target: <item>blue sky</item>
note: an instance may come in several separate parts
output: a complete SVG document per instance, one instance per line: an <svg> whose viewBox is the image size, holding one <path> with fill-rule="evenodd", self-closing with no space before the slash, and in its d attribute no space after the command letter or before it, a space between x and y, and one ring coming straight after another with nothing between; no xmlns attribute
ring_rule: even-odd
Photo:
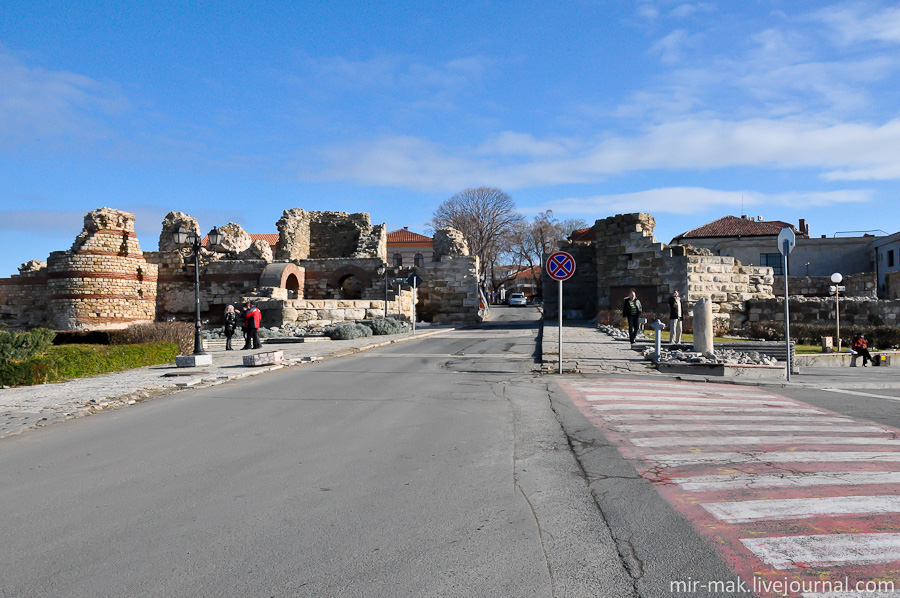
<svg viewBox="0 0 900 598"><path fill-rule="evenodd" d="M606 1L516 2L219 2L55 2L20 0L0 3L0 274L12 275L21 262L71 247L86 212L104 206L135 212L142 248L155 251L162 218L173 209L196 216L204 230L233 221L254 233L273 232L283 209L366 211L375 222L424 232L435 206L462 188L485 185L505 189L526 216L550 208L560 218L579 217L590 222L616 213L642 211L654 214L660 241L722 216L746 214L793 222L806 217L813 235L880 229L888 233L900 231L897 194L900 175L900 6L886 2L733 1L729 2Z"/></svg>

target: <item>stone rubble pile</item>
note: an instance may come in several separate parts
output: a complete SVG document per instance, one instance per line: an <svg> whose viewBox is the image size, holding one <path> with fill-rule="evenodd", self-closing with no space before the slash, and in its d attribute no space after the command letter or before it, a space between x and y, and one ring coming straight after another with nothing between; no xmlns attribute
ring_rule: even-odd
<svg viewBox="0 0 900 598"><path fill-rule="evenodd" d="M751 365L778 365L778 361L774 358L754 351L748 352L743 352L732 350L715 350L713 354L708 353L704 355L696 352L678 350L672 351L662 349L658 363L671 363L680 362L706 364ZM649 347L642 352L646 360L654 360L656 356L655 348Z"/></svg>
<svg viewBox="0 0 900 598"><path fill-rule="evenodd" d="M620 329L606 324L602 324L597 327L600 331L616 339L620 340L630 338L627 330Z"/></svg>

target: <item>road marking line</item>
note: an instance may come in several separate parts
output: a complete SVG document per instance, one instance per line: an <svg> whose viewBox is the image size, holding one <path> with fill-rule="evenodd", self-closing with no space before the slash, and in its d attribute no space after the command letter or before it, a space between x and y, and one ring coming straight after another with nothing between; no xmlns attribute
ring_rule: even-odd
<svg viewBox="0 0 900 598"><path fill-rule="evenodd" d="M825 413L814 408L788 407L784 408L778 407L743 407L674 404L647 404L615 403L602 405L592 405L593 409L598 411L661 410L702 411L748 413L793 413L814 415L818 414L825 415Z"/></svg>
<svg viewBox="0 0 900 598"><path fill-rule="evenodd" d="M848 426L836 424L822 425L766 425L744 424L711 424L707 425L681 424L658 424L632 425L612 424L616 429L625 433L648 432L712 431L719 430L729 431L788 432L888 432L882 428L868 425Z"/></svg>
<svg viewBox="0 0 900 598"><path fill-rule="evenodd" d="M666 403L684 404L689 403L705 403L739 405L797 405L794 402L762 399L728 398L688 397L670 397L646 395L638 396L619 397L595 395L585 395L586 400L590 402L610 401L611 400L617 401L626 400L630 403L639 404Z"/></svg>
<svg viewBox="0 0 900 598"><path fill-rule="evenodd" d="M755 500L706 503L700 505L719 520L729 523L743 523L761 520L767 521L810 518L818 516L865 515L892 513L900 512L900 496L846 496L836 497Z"/></svg>
<svg viewBox="0 0 900 598"><path fill-rule="evenodd" d="M654 383L651 384L570 384L574 387L582 390L623 392L630 391L638 392L642 391L653 391L657 392L663 387L667 393L680 393L693 394L700 393L717 395L724 394L731 394L745 396L751 396L767 398L781 398L767 391L755 390L749 390L733 387L718 386L714 388L680 384L670 387L665 384Z"/></svg>
<svg viewBox="0 0 900 598"><path fill-rule="evenodd" d="M891 562L900 560L900 534L892 533L868 533L862 534L818 535L741 539L742 544L767 564L781 570L796 568L795 562L808 566L859 565Z"/></svg>
<svg viewBox="0 0 900 598"><path fill-rule="evenodd" d="M691 421L697 420L706 421L760 422L764 421L792 423L813 422L854 422L852 418L839 416L817 416L787 415L783 416L747 415L672 414L639 414L630 413L621 415L609 414L604 414L604 420L619 422L635 421L644 422L649 418L658 418L666 420Z"/></svg>
<svg viewBox="0 0 900 598"><path fill-rule="evenodd" d="M867 397L884 399L896 401L900 401L900 397L884 395L855 391L846 390L830 388L822 388L823 391L841 394L848 394L850 395Z"/></svg>
<svg viewBox="0 0 900 598"><path fill-rule="evenodd" d="M900 446L900 439L871 437L850 437L792 436L771 435L773 436L718 436L696 437L677 436L661 437L638 438L630 440L634 445L645 447L659 447L683 445L688 446L719 445L727 444L732 445L765 445L802 444L825 445L893 445Z"/></svg>
<svg viewBox="0 0 900 598"><path fill-rule="evenodd" d="M900 484L900 471L874 472L858 472L844 471L844 472L780 474L750 474L716 475L672 478L683 490L695 492L740 489L793 487L805 487L823 485L857 485L880 484Z"/></svg>
<svg viewBox="0 0 900 598"><path fill-rule="evenodd" d="M900 462L900 452L861 452L801 451L759 451L742 453L737 452L660 454L650 455L645 458L660 466L669 467L710 464L771 463L804 463L855 462Z"/></svg>

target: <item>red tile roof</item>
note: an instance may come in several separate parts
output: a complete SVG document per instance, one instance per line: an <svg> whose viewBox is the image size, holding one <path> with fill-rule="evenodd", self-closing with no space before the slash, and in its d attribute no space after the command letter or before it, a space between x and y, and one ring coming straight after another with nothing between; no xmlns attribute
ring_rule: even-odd
<svg viewBox="0 0 900 598"><path fill-rule="evenodd" d="M279 240L279 234L254 234L250 233L251 241L261 240L268 243L273 251L276 249L277 244ZM201 241L201 246L205 247L208 243L208 235L205 235Z"/></svg>
<svg viewBox="0 0 900 598"><path fill-rule="evenodd" d="M571 232L570 237L573 242L583 242L581 243L591 242L596 240L596 232L595 227L591 226L593 227L582 229L578 229Z"/></svg>
<svg viewBox="0 0 900 598"><path fill-rule="evenodd" d="M407 229L401 229L387 233L387 244L398 243L416 243L429 244L433 242L432 238L410 231Z"/></svg>
<svg viewBox="0 0 900 598"><path fill-rule="evenodd" d="M799 231L791 224L781 221L761 221L731 216L727 216L681 234L674 238L673 241L681 239L697 238L728 237L777 236L783 228L790 228L799 235Z"/></svg>

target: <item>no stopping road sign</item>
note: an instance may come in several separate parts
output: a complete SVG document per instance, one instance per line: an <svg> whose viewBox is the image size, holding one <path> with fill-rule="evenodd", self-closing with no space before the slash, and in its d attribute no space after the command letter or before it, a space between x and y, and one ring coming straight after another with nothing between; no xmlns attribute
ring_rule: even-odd
<svg viewBox="0 0 900 598"><path fill-rule="evenodd" d="M559 251L550 255L547 261L546 266L547 272L550 277L556 280L561 281L566 280L574 274L575 268L575 260L571 255L563 251Z"/></svg>

